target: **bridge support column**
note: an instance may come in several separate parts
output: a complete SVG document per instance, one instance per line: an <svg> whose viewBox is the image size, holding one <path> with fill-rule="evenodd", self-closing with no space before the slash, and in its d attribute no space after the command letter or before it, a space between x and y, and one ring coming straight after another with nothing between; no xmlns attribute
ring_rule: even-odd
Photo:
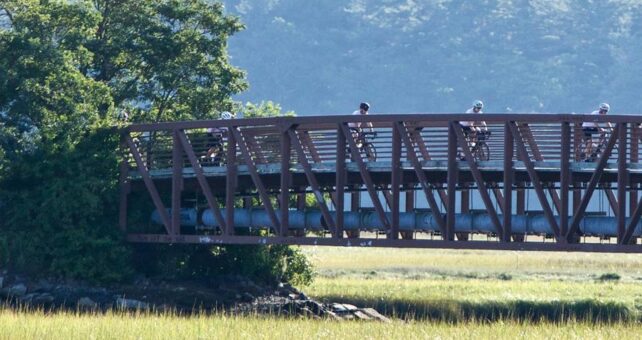
<svg viewBox="0 0 642 340"><path fill-rule="evenodd" d="M626 191L628 183L627 162L626 155L627 157L627 130L628 128L626 123L619 123L620 127L618 131L618 175L617 179L618 191L618 211L616 212L617 222L617 227L618 243L623 244L626 230Z"/></svg>
<svg viewBox="0 0 642 340"><path fill-rule="evenodd" d="M560 233L564 236L568 234L569 196L570 170L570 160L571 152L570 148L571 138L570 124L567 122L563 122L561 128L562 135L560 157L561 162L560 183L561 206L559 211L560 217ZM567 237L563 237L558 240L562 243L567 243Z"/></svg>
<svg viewBox="0 0 642 340"><path fill-rule="evenodd" d="M181 195L183 188L183 179L182 175L183 163L180 140L177 131L174 131L172 137L173 141L172 156L172 194L171 209L172 213L171 218L171 234L176 235L180 234L180 223L181 215L180 211L181 207Z"/></svg>
<svg viewBox="0 0 642 340"><path fill-rule="evenodd" d="M448 127L448 155L447 190L448 202L447 206L446 231L445 235L442 236L444 240L450 241L454 239L455 221L456 188L458 176L457 155L457 139L458 137L455 131L455 124L460 124L457 122L449 122Z"/></svg>
<svg viewBox="0 0 642 340"><path fill-rule="evenodd" d="M509 123L505 123L504 128L504 194L503 192L504 199L503 222L503 233L501 237L502 242L511 242L512 226L512 202L513 180L514 175L513 166L513 138Z"/></svg>

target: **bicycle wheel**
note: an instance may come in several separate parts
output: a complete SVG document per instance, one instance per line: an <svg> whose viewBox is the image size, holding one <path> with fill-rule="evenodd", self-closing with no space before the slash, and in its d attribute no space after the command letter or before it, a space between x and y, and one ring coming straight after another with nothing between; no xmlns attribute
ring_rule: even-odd
<svg viewBox="0 0 642 340"><path fill-rule="evenodd" d="M373 162L376 161L377 157L376 149L372 143L366 143L364 146L365 153L368 160Z"/></svg>
<svg viewBox="0 0 642 340"><path fill-rule="evenodd" d="M476 146L475 147L475 156L478 161L488 161L490 158L490 150L488 145L484 142L478 142Z"/></svg>

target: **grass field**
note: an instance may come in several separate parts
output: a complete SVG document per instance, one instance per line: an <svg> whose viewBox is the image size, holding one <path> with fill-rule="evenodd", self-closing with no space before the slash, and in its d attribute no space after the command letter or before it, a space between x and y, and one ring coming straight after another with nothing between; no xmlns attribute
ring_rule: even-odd
<svg viewBox="0 0 642 340"><path fill-rule="evenodd" d="M238 318L221 316L184 318L171 316L137 315L78 315L61 313L53 315L47 315L36 313L17 313L3 310L0 314L0 339L319 339L424 339L428 338L451 339L514 339L527 338L540 339L545 338L552 339L584 338L589 339L639 339L642 335L642 328L633 323L607 324L571 323L564 324L499 322L489 323L470 322L462 324L446 323L408 322L397 320L389 324L365 322L341 322L295 319L281 319L252 317Z"/></svg>
<svg viewBox="0 0 642 340"><path fill-rule="evenodd" d="M350 302L364 307L371 306L396 317L392 323L358 322L340 322L324 320L294 319L255 316L245 317L218 315L185 317L170 315L129 314L79 315L72 313L49 314L0 310L0 339L219 339L301 339L324 338L359 339L420 339L429 338L452 339L579 338L602 339L642 339L640 323L642 304L642 256L568 253L544 253L469 251L306 247L304 251L315 264L319 275L312 285L303 289L310 296L327 301Z"/></svg>
<svg viewBox="0 0 642 340"><path fill-rule="evenodd" d="M387 314L405 318L451 321L485 320L521 320L555 322L571 320L598 321L639 321L642 317L642 255L615 255L576 253L563 253L394 249L334 248L309 247L304 249L317 268L320 277L307 290L310 295L325 301L344 301L375 308Z"/></svg>

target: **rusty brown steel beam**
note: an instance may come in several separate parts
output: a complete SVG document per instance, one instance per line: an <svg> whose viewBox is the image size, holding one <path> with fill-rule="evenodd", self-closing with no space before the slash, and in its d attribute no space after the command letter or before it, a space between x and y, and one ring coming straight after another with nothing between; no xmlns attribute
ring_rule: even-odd
<svg viewBox="0 0 642 340"><path fill-rule="evenodd" d="M618 138L618 170L617 179L618 201L619 205L616 212L617 222L617 226L618 242L623 243L626 230L626 191L628 182L627 161L626 157L627 155L627 123L619 123Z"/></svg>
<svg viewBox="0 0 642 340"><path fill-rule="evenodd" d="M448 125L448 162L447 185L448 198L446 207L447 209L446 224L444 236L445 240L449 241L453 240L456 218L455 212L456 196L455 198L458 179L457 148L457 136L453 124L449 122Z"/></svg>
<svg viewBox="0 0 642 340"><path fill-rule="evenodd" d="M640 127L636 125L631 125L630 159L630 163L634 164L639 162L639 153L640 131ZM632 214L637 206L638 196L637 188L638 190L638 184L634 183L630 183L629 202L629 214Z"/></svg>
<svg viewBox="0 0 642 340"><path fill-rule="evenodd" d="M487 241L472 241L466 242L435 240L429 240L375 239L365 238L347 239L312 237L285 237L237 236L191 235L138 234L129 234L126 239L131 242L144 243L175 243L198 244L274 244L297 245L333 246L352 247L359 246L364 248L379 247L412 248L437 249L505 250L522 251L558 251L629 253L642 253L642 245L627 245L592 243L577 243L573 244L530 242L512 242L508 243Z"/></svg>
<svg viewBox="0 0 642 340"><path fill-rule="evenodd" d="M280 222L276 215L269 196L265 187L258 173L256 166L253 161L249 150L238 128L232 128L230 129L236 140L247 166L252 180L255 185L260 197L263 202L263 205L272 223L275 234L280 230Z"/></svg>
<svg viewBox="0 0 642 340"><path fill-rule="evenodd" d="M133 141L130 135L126 135L126 141L137 165L137 167L143 179L145 185L160 216L167 233L171 234L172 227L171 220L156 188L147 168L144 163L137 147Z"/></svg>
<svg viewBox="0 0 642 340"><path fill-rule="evenodd" d="M543 188L533 164L529 157L520 132L517 126L514 122L510 122L509 125L513 139L515 143L517 151L525 166L535 190L546 217L558 241L561 239L559 228L545 194Z"/></svg>
<svg viewBox="0 0 642 340"><path fill-rule="evenodd" d="M297 153L299 162L302 166L309 184L314 194L325 221L333 235L337 235L336 225L330 213L316 178L308 161L298 136L291 128L286 132L289 134L291 142Z"/></svg>
<svg viewBox="0 0 642 340"><path fill-rule="evenodd" d="M481 173L471 152L468 143L461 127L458 122L449 122L456 135L456 139L459 144L459 146L463 153L470 168L470 170L477 185L480 195L493 224L494 224L498 235L504 235L502 224L499 219L497 212L494 207L491 200Z"/></svg>
<svg viewBox="0 0 642 340"><path fill-rule="evenodd" d="M178 130L177 135L179 143L182 147L186 154L195 174L200 187L204 194L208 203L208 207L212 210L213 214L223 233L225 233L227 228L226 223L223 217L218 204L219 204L213 194L205 176L201 165L198 161L191 144L182 130Z"/></svg>
<svg viewBox="0 0 642 340"><path fill-rule="evenodd" d="M377 194L371 177L361 156L347 124L341 124L341 128L349 146L352 157L357 162L362 179L370 196L376 212L387 231L390 232L390 224Z"/></svg>
<svg viewBox="0 0 642 340"><path fill-rule="evenodd" d="M631 242L633 234L639 222L642 215L642 200L640 200L637 205L632 214L625 232L621 240L619 240L619 244L627 245Z"/></svg>
<svg viewBox="0 0 642 340"><path fill-rule="evenodd" d="M566 235L568 231L569 205L570 174L570 160L571 152L570 148L571 140L571 135L570 124L567 122L563 122L561 127L562 131L560 161L560 184L561 204L559 212L560 220L560 231L561 235ZM565 242L567 238L561 238L561 241Z"/></svg>
<svg viewBox="0 0 642 340"><path fill-rule="evenodd" d="M171 218L172 234L180 234L180 226L181 216L180 212L181 206L181 196L183 188L183 178L182 174L183 166L182 152L181 152L179 136L177 130L172 133L173 146L172 144L172 201L171 205L172 213Z"/></svg>
<svg viewBox="0 0 642 340"><path fill-rule="evenodd" d="M226 165L227 174L226 177L226 198L225 202L226 210L226 215L225 219L227 223L224 232L225 235L231 235L235 233L234 227L235 223L234 218L235 194L237 189L238 175L238 170L236 153L237 149L235 136L228 130L227 132L228 138L227 142Z"/></svg>
<svg viewBox="0 0 642 340"><path fill-rule="evenodd" d="M503 227L502 242L510 242L512 234L512 196L514 175L513 156L513 137L512 137L509 124L505 122L504 127L504 190Z"/></svg>
<svg viewBox="0 0 642 340"><path fill-rule="evenodd" d="M291 146L292 144L290 132L291 126L284 126L280 137L281 139L281 162L280 195L280 227L279 234L283 237L288 236L289 228L289 205L291 181L290 161L291 159Z"/></svg>
<svg viewBox="0 0 642 340"><path fill-rule="evenodd" d="M407 155L411 162L415 171L415 173L420 183L425 195L432 213L433 217L439 226L443 235L448 235L445 222L442 217L434 197L427 178L415 153L413 144L412 144L404 126L399 123L395 123L397 129L398 129L401 139L406 146Z"/></svg>
<svg viewBox="0 0 642 340"><path fill-rule="evenodd" d="M391 178L392 200L390 208L391 208L391 234L387 235L392 239L399 239L400 208L400 190L402 177L401 160L401 138L399 130L394 126L400 122L393 122L392 129L392 161Z"/></svg>
<svg viewBox="0 0 642 340"><path fill-rule="evenodd" d="M336 238L343 238L344 226L345 189L346 183L346 138L341 130L340 124L337 128L337 141L336 150L337 158L335 171L336 181L335 187L336 195L336 204L335 208L336 212Z"/></svg>
<svg viewBox="0 0 642 340"><path fill-rule="evenodd" d="M583 218L586 208L601 176L615 144L618 136L620 126L616 125L615 131L611 135L606 147L601 156L596 169L595 169L580 203L577 209L574 213L573 219L568 232L566 236L569 242L571 241L574 234L578 232L580 222Z"/></svg>

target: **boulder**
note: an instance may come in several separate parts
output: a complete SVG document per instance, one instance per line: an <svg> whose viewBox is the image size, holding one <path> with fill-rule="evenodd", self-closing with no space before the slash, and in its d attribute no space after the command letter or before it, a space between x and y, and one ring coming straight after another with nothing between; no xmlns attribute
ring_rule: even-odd
<svg viewBox="0 0 642 340"><path fill-rule="evenodd" d="M390 323L391 321L390 319L382 315L374 309L372 308L363 308L359 310L373 319L378 320L382 322Z"/></svg>
<svg viewBox="0 0 642 340"><path fill-rule="evenodd" d="M77 301L77 305L79 308L86 309L92 309L97 307L98 305L97 303L90 298L88 297L82 297Z"/></svg>
<svg viewBox="0 0 642 340"><path fill-rule="evenodd" d="M39 294L33 298L33 303L37 305L49 304L53 302L54 300L54 296L48 293L41 293L43 294Z"/></svg>
<svg viewBox="0 0 642 340"><path fill-rule="evenodd" d="M133 299L119 298L116 300L116 304L117 308L122 309L146 309L150 308L148 303Z"/></svg>
<svg viewBox="0 0 642 340"><path fill-rule="evenodd" d="M27 288L25 284L21 283L12 286L7 289L7 295L10 296L17 297L21 297L25 295L27 291Z"/></svg>

